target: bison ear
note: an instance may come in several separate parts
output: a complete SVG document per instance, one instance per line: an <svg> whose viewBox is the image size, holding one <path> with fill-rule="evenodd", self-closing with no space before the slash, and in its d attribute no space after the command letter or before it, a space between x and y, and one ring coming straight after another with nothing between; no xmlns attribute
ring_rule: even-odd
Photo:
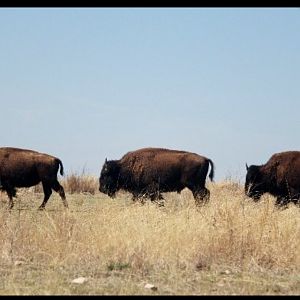
<svg viewBox="0 0 300 300"><path fill-rule="evenodd" d="M246 168L247 172L249 168L246 162Z"/></svg>

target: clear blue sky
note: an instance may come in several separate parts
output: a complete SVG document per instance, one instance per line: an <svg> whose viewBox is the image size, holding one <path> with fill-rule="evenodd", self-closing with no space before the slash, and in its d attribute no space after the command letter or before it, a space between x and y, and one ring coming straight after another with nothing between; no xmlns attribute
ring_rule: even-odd
<svg viewBox="0 0 300 300"><path fill-rule="evenodd" d="M1 107L0 130L0 146L11 146L32 149L57 156L62 159L67 174L81 171L98 176L105 158L118 160L126 152L148 146L186 150L198 153L211 158L215 164L217 181L230 177L244 181L245 164L262 164L275 152L300 149L300 9L295 8L27 8L1 8L0 13L0 97Z"/></svg>

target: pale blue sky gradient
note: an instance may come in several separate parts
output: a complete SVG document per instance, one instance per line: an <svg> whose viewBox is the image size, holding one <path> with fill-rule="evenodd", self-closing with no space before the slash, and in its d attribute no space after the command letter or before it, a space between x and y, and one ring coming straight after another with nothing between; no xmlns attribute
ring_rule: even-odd
<svg viewBox="0 0 300 300"><path fill-rule="evenodd" d="M55 155L62 159L67 174L83 171L98 176L105 158L118 160L126 152L148 146L187 150L207 156L215 162L216 181L231 177L244 182L245 164L262 164L275 152L300 149L300 9L296 8L43 8L1 8L0 13L0 101L1 105L0 132L0 146L11 146L31 149Z"/></svg>

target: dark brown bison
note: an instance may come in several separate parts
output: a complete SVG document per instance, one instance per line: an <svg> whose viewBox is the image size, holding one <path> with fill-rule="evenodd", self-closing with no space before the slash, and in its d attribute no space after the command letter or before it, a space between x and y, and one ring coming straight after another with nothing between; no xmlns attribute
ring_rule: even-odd
<svg viewBox="0 0 300 300"><path fill-rule="evenodd" d="M158 148L145 148L135 151L129 152L123 156L120 160L106 160L102 168L99 180L99 191L108 195L113 198L117 191L121 189L129 192L133 194L133 200L140 198L149 198L152 200L164 199L160 193L177 191L178 193L186 187L192 191L196 204L205 203L209 198L210 194L209 190L205 188L205 182L210 163L211 168L209 176L213 181L214 171L214 163L209 159L197 154L184 151L171 150Z"/></svg>
<svg viewBox="0 0 300 300"><path fill-rule="evenodd" d="M246 163L247 172L245 186L245 194L257 201L259 200L263 193L269 193L277 198L275 204L278 206L285 206L290 202L299 203L300 197L300 151L289 151L273 154L266 164L258 166L252 164L249 168Z"/></svg>
<svg viewBox="0 0 300 300"><path fill-rule="evenodd" d="M43 202L38 209L44 209L45 206L49 198L52 193L52 189L59 193L65 207L68 207L63 187L59 183L57 179L57 173L60 166L60 174L63 175L63 165L60 159L47 154L45 154L30 150L7 147L0 148L0 189L7 192L9 199L9 208L13 208L13 197L16 197L16 187L30 187L42 182L44 193L44 198Z"/></svg>

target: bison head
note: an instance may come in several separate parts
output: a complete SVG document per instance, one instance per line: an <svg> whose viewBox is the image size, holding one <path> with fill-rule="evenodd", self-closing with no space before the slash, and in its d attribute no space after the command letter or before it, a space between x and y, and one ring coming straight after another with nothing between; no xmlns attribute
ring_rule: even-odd
<svg viewBox="0 0 300 300"><path fill-rule="evenodd" d="M258 201L264 192L264 183L263 176L260 170L260 166L251 165L249 168L246 163L247 174L246 175L245 190L245 194L249 197L253 198L256 201Z"/></svg>
<svg viewBox="0 0 300 300"><path fill-rule="evenodd" d="M115 195L118 189L118 183L119 169L120 169L117 162L115 161L107 161L107 158L102 168L99 180L99 191L106 194L111 197L115 197Z"/></svg>

